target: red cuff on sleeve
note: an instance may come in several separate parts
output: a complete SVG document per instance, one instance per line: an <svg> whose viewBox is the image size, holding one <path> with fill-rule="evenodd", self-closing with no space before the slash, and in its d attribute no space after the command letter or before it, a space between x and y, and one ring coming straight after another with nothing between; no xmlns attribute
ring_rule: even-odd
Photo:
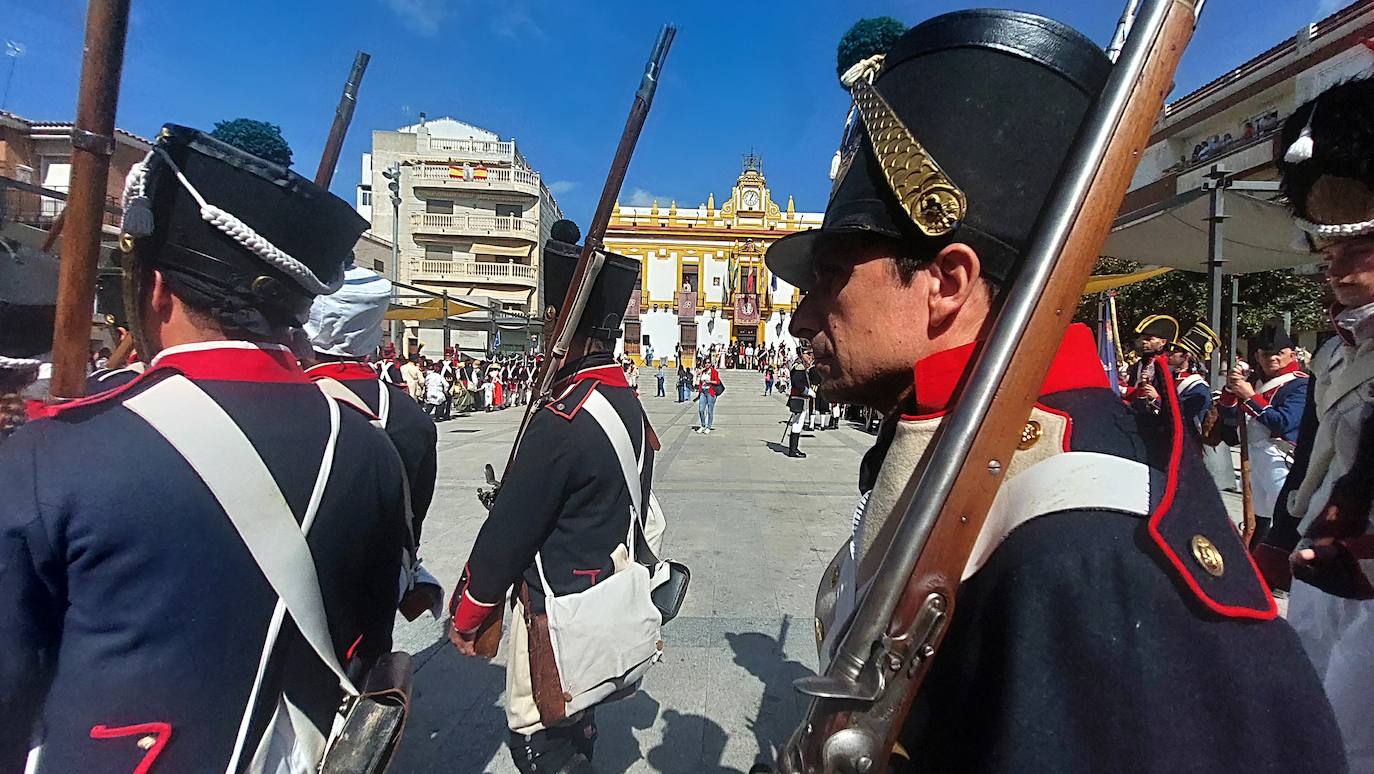
<svg viewBox="0 0 1374 774"><path fill-rule="evenodd" d="M1248 412L1257 417L1265 408L1269 407L1269 403L1262 394L1257 393L1245 401L1245 406Z"/></svg>
<svg viewBox="0 0 1374 774"><path fill-rule="evenodd" d="M1236 396L1229 391L1223 390L1218 401L1220 406L1229 407L1234 407L1238 401Z"/></svg>
<svg viewBox="0 0 1374 774"><path fill-rule="evenodd" d="M462 633L466 634L476 631L490 616L497 607L496 603L481 603L474 599L464 589L458 592L456 607L453 612L453 628Z"/></svg>

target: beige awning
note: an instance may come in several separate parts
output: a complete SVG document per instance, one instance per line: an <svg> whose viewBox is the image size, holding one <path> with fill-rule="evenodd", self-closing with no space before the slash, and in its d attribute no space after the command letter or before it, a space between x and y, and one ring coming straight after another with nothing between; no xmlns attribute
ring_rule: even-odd
<svg viewBox="0 0 1374 774"><path fill-rule="evenodd" d="M1194 189L1158 204L1119 217L1102 251L1103 255L1154 266L1161 266L1203 273L1207 271L1210 205L1208 192ZM1283 205L1241 191L1229 191L1225 193L1221 271L1226 274L1241 274L1300 266L1314 262L1314 256L1307 250L1291 215Z"/></svg>
<svg viewBox="0 0 1374 774"><path fill-rule="evenodd" d="M470 251L475 255L484 255L521 258L529 257L531 245L512 246L475 242L472 246Z"/></svg>
<svg viewBox="0 0 1374 774"><path fill-rule="evenodd" d="M1121 274L1095 275L1090 277L1082 293L1086 295L1105 291L1144 281L1171 271L1171 267L1157 267L1135 272Z"/></svg>
<svg viewBox="0 0 1374 774"><path fill-rule="evenodd" d="M442 319L444 315L444 302L442 298L428 300L412 305L393 304L385 315L386 320L408 320L413 321ZM450 298L448 302L449 317L454 317L474 311L485 310L486 306L463 302Z"/></svg>

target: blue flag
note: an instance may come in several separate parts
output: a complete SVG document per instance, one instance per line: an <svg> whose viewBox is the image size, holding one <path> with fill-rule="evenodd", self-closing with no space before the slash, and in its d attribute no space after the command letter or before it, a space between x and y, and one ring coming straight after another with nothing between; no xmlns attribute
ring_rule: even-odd
<svg viewBox="0 0 1374 774"><path fill-rule="evenodd" d="M1105 295L1100 302L1096 335L1099 351L1099 356L1110 387L1119 398L1121 395L1121 389L1117 355L1115 313L1114 298L1110 295Z"/></svg>
<svg viewBox="0 0 1374 774"><path fill-rule="evenodd" d="M501 340L499 328L494 335L493 346L493 351L499 350L501 346Z"/></svg>

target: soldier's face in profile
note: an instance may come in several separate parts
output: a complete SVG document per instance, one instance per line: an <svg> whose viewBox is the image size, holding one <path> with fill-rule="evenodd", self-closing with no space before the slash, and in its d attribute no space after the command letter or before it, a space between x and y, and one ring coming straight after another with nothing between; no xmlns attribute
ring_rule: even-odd
<svg viewBox="0 0 1374 774"><path fill-rule="evenodd" d="M965 316L979 318L956 326L957 310L964 305L977 278L977 259L968 248L956 244L966 259L964 269L951 269L939 258L905 278L898 272L893 242L865 235L844 235L825 240L816 248L816 279L795 313L790 328L794 336L811 340L816 370L832 400L868 405L887 410L912 383L912 365L927 354L972 340L988 309L984 293L981 307Z"/></svg>
<svg viewBox="0 0 1374 774"><path fill-rule="evenodd" d="M1374 302L1374 235L1338 241L1325 249L1324 254L1327 280L1337 302L1349 308L1360 307Z"/></svg>

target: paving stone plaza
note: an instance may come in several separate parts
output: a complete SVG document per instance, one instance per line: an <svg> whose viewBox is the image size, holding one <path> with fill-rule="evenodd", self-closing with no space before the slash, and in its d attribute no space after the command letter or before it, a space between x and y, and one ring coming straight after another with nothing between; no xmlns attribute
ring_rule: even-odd
<svg viewBox="0 0 1374 774"><path fill-rule="evenodd" d="M788 458L780 442L787 413L782 396L762 396L762 379L753 371L721 372L728 389L716 405L715 431L707 436L691 432L698 422L695 403L675 403L670 383L667 398L654 398L654 377L646 371L640 378L640 395L663 445L656 462L654 487L669 519L664 555L688 564L692 572L690 591L680 616L665 627L666 656L645 680L645 690L630 699L598 709L597 767L604 772L743 772L789 734L804 707L790 684L816 668L812 610L818 576L845 538L856 495L857 466L872 437L849 421L838 430L807 432L801 443L807 459ZM414 706L397 772L516 772L505 746L507 732L501 703L504 686L504 648L494 663L460 656L446 641L440 624L427 617L411 624L398 619L396 646L414 652L417 661ZM502 469L520 418L519 408L475 414L439 424L439 487L424 530L425 563L450 589L458 577L486 513L475 496L485 462Z"/></svg>

